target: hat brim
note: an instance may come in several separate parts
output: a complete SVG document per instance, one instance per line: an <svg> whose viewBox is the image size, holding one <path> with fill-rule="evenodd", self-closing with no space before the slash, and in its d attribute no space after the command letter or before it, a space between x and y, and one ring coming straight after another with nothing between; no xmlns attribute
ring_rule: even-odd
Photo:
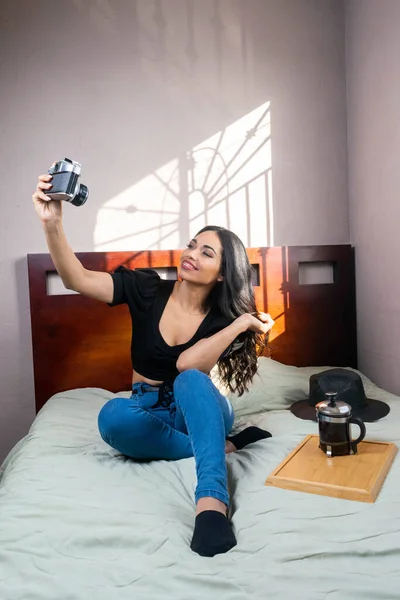
<svg viewBox="0 0 400 600"><path fill-rule="evenodd" d="M390 411L390 407L385 402L368 398L368 406L361 409L352 409L352 415L359 417L366 422L374 422L386 416ZM316 421L316 411L315 406L311 406L308 399L304 399L296 402L291 405L290 410L295 416L301 419L306 420Z"/></svg>

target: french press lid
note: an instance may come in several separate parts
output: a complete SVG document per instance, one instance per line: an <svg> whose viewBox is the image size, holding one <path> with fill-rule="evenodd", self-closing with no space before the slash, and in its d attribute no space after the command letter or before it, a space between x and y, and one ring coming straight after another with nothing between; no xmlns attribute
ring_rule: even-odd
<svg viewBox="0 0 400 600"><path fill-rule="evenodd" d="M337 396L337 392L325 392L325 400L320 402L315 406L317 413L319 413L333 417L343 417L351 415L351 406L344 401L336 400Z"/></svg>

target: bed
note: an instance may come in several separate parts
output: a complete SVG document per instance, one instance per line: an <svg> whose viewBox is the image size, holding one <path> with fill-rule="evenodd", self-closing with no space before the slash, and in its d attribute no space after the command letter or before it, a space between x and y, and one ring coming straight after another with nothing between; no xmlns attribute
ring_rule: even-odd
<svg viewBox="0 0 400 600"><path fill-rule="evenodd" d="M112 309L75 295L48 295L46 280L54 268L47 254L28 256L37 415L28 435L13 449L3 465L0 489L0 600L158 599L203 599L292 598L308 600L391 600L399 597L400 512L398 508L400 465L396 458L374 505L263 486L267 476L308 433L315 433L316 424L295 418L288 409L292 402L307 396L309 376L329 365L356 369L354 255L349 245L300 248L249 249L258 305L276 317L277 327L270 339L271 358L259 358L259 372L249 393L241 398L231 397L236 413L236 429L251 423L266 428L274 435L227 457L231 498L231 518L239 544L227 554L209 558L197 556L189 547L194 521L195 460L136 462L118 454L101 440L95 423L101 406L115 394L128 396L130 363L121 363L120 338L126 341L124 352L129 355L129 323L125 309ZM150 252L79 255L86 267L114 269L118 264L163 269L164 276L173 276L178 256L174 253ZM362 374L367 396L386 401L392 408L387 418L367 425L367 438L400 443L400 399L378 388ZM333 267L332 282L317 282L300 273L304 264ZM69 377L60 378L57 364L62 360ZM110 367L120 363L120 372L105 368L104 355Z"/></svg>

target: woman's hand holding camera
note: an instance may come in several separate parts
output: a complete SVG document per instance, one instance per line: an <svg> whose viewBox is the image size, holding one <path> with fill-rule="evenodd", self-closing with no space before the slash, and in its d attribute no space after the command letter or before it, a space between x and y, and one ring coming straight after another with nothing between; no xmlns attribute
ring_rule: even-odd
<svg viewBox="0 0 400 600"><path fill-rule="evenodd" d="M263 334L268 333L275 323L270 314L259 311L255 313L247 313L242 315L235 320L243 325L243 331L250 330L256 333Z"/></svg>
<svg viewBox="0 0 400 600"><path fill-rule="evenodd" d="M52 186L51 182L52 178L51 174L39 175L37 187L32 197L33 202L37 213L43 223L52 223L60 221L62 216L62 210L61 201L57 200L51 200L49 196L46 195L46 191L50 190Z"/></svg>

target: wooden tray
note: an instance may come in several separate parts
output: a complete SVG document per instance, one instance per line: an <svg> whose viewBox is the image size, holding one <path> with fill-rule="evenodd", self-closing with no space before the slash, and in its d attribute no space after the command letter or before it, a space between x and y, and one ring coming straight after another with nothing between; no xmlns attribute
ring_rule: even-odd
<svg viewBox="0 0 400 600"><path fill-rule="evenodd" d="M319 449L319 435L308 435L267 478L265 485L358 501L374 503L397 452L397 446L393 443L369 441L362 441L358 446L358 453L354 455L329 458L324 452Z"/></svg>

